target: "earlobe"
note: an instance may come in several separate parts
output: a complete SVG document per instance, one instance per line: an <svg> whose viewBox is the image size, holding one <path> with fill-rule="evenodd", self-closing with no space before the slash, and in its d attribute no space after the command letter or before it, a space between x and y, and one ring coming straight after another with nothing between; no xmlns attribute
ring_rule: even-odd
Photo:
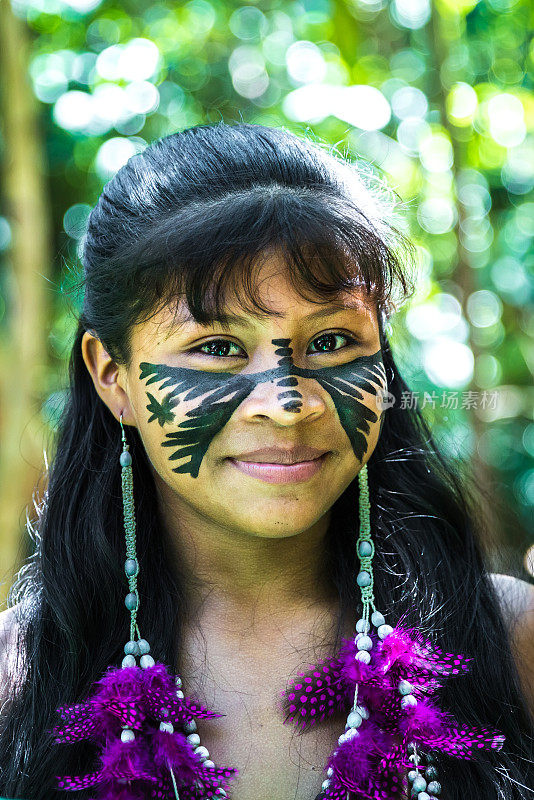
<svg viewBox="0 0 534 800"><path fill-rule="evenodd" d="M118 421L122 412L124 424L136 426L136 423L127 393L122 385L123 381L120 368L107 352L98 338L87 330L82 337L81 346L82 356L92 380L96 391L101 399L108 407Z"/></svg>

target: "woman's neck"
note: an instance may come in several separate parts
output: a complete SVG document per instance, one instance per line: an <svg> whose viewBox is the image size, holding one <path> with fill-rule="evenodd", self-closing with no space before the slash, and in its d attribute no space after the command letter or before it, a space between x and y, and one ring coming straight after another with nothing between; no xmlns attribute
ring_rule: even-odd
<svg viewBox="0 0 534 800"><path fill-rule="evenodd" d="M225 629L243 633L264 633L273 627L277 627L294 615L313 614L332 607L338 596L326 573L326 538L330 517L329 511L309 528L291 536L265 537L247 534L203 518L159 483L160 511L164 525L168 533L177 568L185 578L186 601L191 623L214 621Z"/></svg>

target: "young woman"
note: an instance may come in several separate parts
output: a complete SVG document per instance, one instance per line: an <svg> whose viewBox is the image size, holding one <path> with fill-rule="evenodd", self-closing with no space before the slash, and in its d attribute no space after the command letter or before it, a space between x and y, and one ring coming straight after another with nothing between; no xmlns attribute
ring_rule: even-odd
<svg viewBox="0 0 534 800"><path fill-rule="evenodd" d="M409 246L395 228L390 198L364 182L357 166L284 129L220 124L189 129L162 139L129 161L106 186L91 214L83 247L84 299L70 360L70 390L60 424L46 493L36 526L36 552L15 583L4 620L4 703L0 726L0 795L32 800L69 797L129 800L148 798L271 800L438 797L443 800L528 798L534 786L528 654L530 586L522 581L522 605L502 603L485 565L476 503L451 463L440 452L418 408L401 408L402 391L407 391L386 338L390 315L410 293Z"/></svg>

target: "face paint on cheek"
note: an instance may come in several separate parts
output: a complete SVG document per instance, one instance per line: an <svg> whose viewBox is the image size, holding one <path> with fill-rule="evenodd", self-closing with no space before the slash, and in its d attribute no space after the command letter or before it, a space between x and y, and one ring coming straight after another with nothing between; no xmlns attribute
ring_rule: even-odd
<svg viewBox="0 0 534 800"><path fill-rule="evenodd" d="M168 433L162 446L175 448L168 460L175 460L189 456L188 461L172 470L178 473L188 473L197 478L201 462L213 438L226 424L243 400L247 398L259 383L275 382L278 387L298 386L298 377L317 380L332 397L341 423L348 436L356 456L361 460L367 448L370 423L379 419L363 402L363 391L376 395L385 382L385 373L380 350L371 356L362 356L342 365L312 370L300 368L293 363L290 339L273 339L272 344L276 347L275 354L279 356L277 366L273 369L247 375L224 372L207 372L144 362L140 363L140 380L146 380L146 385L160 382L159 391L173 387L160 402L148 391L149 403L146 408L152 413L147 422L158 421L161 427L175 419L173 408L181 402L203 397L198 406L185 414L188 419L179 423L179 431ZM280 392L278 396L284 410L300 414L302 394L296 390Z"/></svg>
<svg viewBox="0 0 534 800"><path fill-rule="evenodd" d="M157 382L161 391L169 387L173 387L160 404L151 393L146 392L150 402L146 408L152 413L147 422L158 421L161 426L174 420L175 415L172 409L180 403L202 397L200 404L185 414L188 419L179 423L179 431L167 433L162 446L175 448L168 459L172 461L189 456L189 460L172 470L178 473L189 473L193 478L197 478L202 460L213 438L225 425L236 409L255 387L255 382L248 376L171 367L167 365L142 362L140 366L140 380L146 380L147 385Z"/></svg>
<svg viewBox="0 0 534 800"><path fill-rule="evenodd" d="M368 448L368 436L370 432L370 424L378 421L378 415L366 403L375 401L379 392L387 388L386 376L381 349L369 356L360 356L347 363L313 371L313 377L328 391L332 398L341 423L351 443L355 455L361 462ZM371 396L365 401L364 392Z"/></svg>

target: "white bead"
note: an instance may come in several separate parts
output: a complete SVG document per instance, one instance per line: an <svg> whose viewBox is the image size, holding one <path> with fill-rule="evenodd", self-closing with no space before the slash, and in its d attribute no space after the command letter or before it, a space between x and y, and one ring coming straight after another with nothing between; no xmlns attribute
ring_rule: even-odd
<svg viewBox="0 0 534 800"><path fill-rule="evenodd" d="M407 695L411 693L413 688L413 686L409 681L405 680L401 680L398 685L398 690L401 695Z"/></svg>
<svg viewBox="0 0 534 800"><path fill-rule="evenodd" d="M393 630L393 628L389 625L384 624L384 625L379 626L377 632L379 637L382 639L386 638Z"/></svg>
<svg viewBox="0 0 534 800"><path fill-rule="evenodd" d="M328 777L332 777L334 773L333 768L331 767L329 767L326 774L327 774Z"/></svg>
<svg viewBox="0 0 534 800"><path fill-rule="evenodd" d="M192 720L187 722L183 726L186 733L192 733L197 731L197 726L196 721Z"/></svg>
<svg viewBox="0 0 534 800"><path fill-rule="evenodd" d="M193 747L197 747L200 743L200 736L196 733L192 733L187 736L187 740Z"/></svg>
<svg viewBox="0 0 534 800"><path fill-rule="evenodd" d="M176 687L181 688L182 686L182 681L180 677L176 675L175 679L175 683Z"/></svg>
<svg viewBox="0 0 534 800"><path fill-rule="evenodd" d="M385 619L383 615L378 611L376 611L372 613L371 617L371 621L373 625L377 628L385 623Z"/></svg>
<svg viewBox="0 0 534 800"><path fill-rule="evenodd" d="M405 710L411 707L417 706L418 701L412 694L408 694L402 698L400 705Z"/></svg>
<svg viewBox="0 0 534 800"><path fill-rule="evenodd" d="M412 789L418 792L423 792L427 787L427 783L425 779L422 775L418 775L413 782Z"/></svg>
<svg viewBox="0 0 534 800"><path fill-rule="evenodd" d="M345 741L347 741L360 735L358 730L355 728L349 728L344 735L345 739Z"/></svg>
<svg viewBox="0 0 534 800"><path fill-rule="evenodd" d="M176 696L180 699L184 698L184 693L179 688L176 692Z"/></svg>
<svg viewBox="0 0 534 800"><path fill-rule="evenodd" d="M145 654L141 656L140 661L140 666L143 668L147 668L151 667L155 665L155 662L152 656L148 654Z"/></svg>
<svg viewBox="0 0 534 800"><path fill-rule="evenodd" d="M365 650L362 650L355 654L355 660L361 661L362 662L368 665L371 659L371 656L369 652Z"/></svg>
<svg viewBox="0 0 534 800"><path fill-rule="evenodd" d="M369 712L366 707L362 706L363 705L360 705L356 706L355 711L357 711L363 719L368 719L369 717Z"/></svg>
<svg viewBox="0 0 534 800"><path fill-rule="evenodd" d="M202 762L203 762L208 759L209 755L209 752L206 747L202 746L198 746L200 747L195 748L194 752L199 756Z"/></svg>
<svg viewBox="0 0 534 800"><path fill-rule="evenodd" d="M338 738L338 744L343 744L344 741L345 743L346 738L346 734L341 734Z"/></svg>
<svg viewBox="0 0 534 800"><path fill-rule="evenodd" d="M172 723L167 721L161 721L159 727L160 731L168 732L169 733L173 733L174 731L174 727Z"/></svg>
<svg viewBox="0 0 534 800"><path fill-rule="evenodd" d="M357 728L361 726L363 720L361 715L356 711L351 711L347 717L347 721L348 725L352 728Z"/></svg>
<svg viewBox="0 0 534 800"><path fill-rule="evenodd" d="M330 784L330 782L327 778L322 784L321 788L325 791L329 788Z"/></svg>
<svg viewBox="0 0 534 800"><path fill-rule="evenodd" d="M136 660L134 656L130 654L127 654L122 660L122 668L133 667L137 666L136 665Z"/></svg>
<svg viewBox="0 0 534 800"><path fill-rule="evenodd" d="M123 729L121 733L121 741L124 742L129 742L135 740L135 733L133 730L129 729Z"/></svg>
<svg viewBox="0 0 534 800"><path fill-rule="evenodd" d="M368 633L370 628L370 624L369 621L364 619L365 618L361 618L357 621L356 626L356 630L357 632L361 632Z"/></svg>
<svg viewBox="0 0 534 800"><path fill-rule="evenodd" d="M214 762L208 759L203 762L204 767L210 768L214 768L215 766Z"/></svg>
<svg viewBox="0 0 534 800"><path fill-rule="evenodd" d="M372 639L367 635L363 634L361 638L357 638L356 642L356 646L358 650L364 650L368 651L368 650L372 649L373 645Z"/></svg>

